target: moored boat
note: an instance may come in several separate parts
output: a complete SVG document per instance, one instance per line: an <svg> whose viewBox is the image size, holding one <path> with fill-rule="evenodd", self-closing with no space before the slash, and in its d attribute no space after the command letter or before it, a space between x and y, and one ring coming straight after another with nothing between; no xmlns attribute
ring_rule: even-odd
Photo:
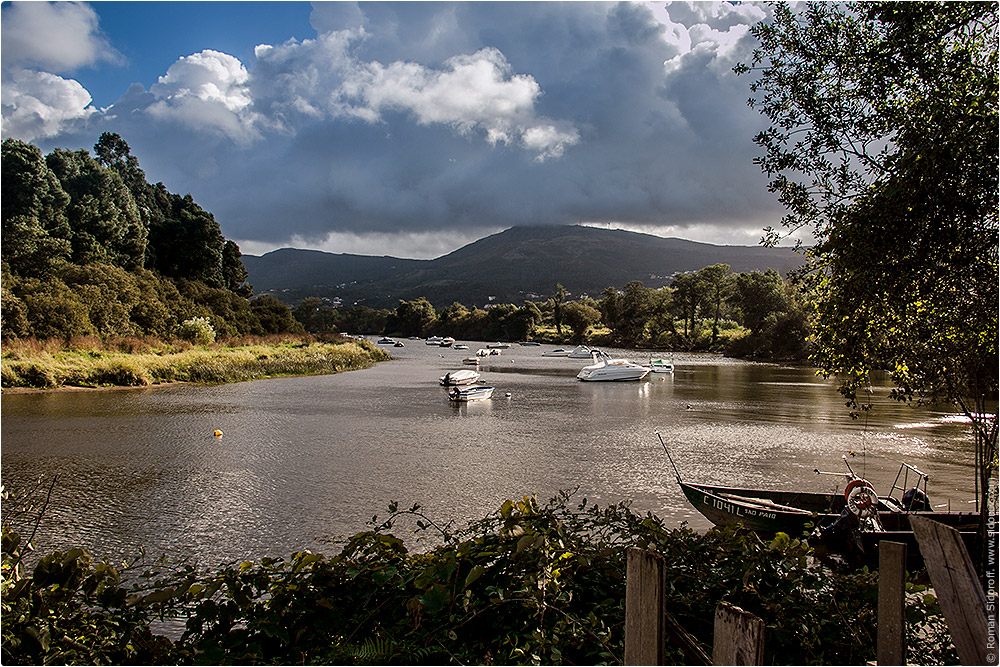
<svg viewBox="0 0 1000 667"><path fill-rule="evenodd" d="M599 350L592 349L584 345L580 345L569 352L568 357L571 358L591 358L594 352Z"/></svg>
<svg viewBox="0 0 1000 667"><path fill-rule="evenodd" d="M568 357L570 354L570 350L566 350L565 348L559 348L547 351L542 353L542 356L547 357Z"/></svg>
<svg viewBox="0 0 1000 667"><path fill-rule="evenodd" d="M649 364L650 369L655 373L673 373L675 368L673 359L651 358Z"/></svg>
<svg viewBox="0 0 1000 667"><path fill-rule="evenodd" d="M493 386L476 385L472 386L458 387L453 387L448 391L449 400L456 402L472 402L491 398L494 388Z"/></svg>
<svg viewBox="0 0 1000 667"><path fill-rule="evenodd" d="M788 491L718 486L683 482L661 437L661 443L670 460L679 486L691 505L716 526L742 526L768 537L782 532L794 538L809 534L809 542L821 553L831 553L853 565L877 563L877 545L882 539L906 543L910 564L920 566L920 552L910 524L911 516L927 517L957 530L971 553L975 553L980 512L934 512L926 493L927 475L904 462L888 494L879 497L870 483L856 475L848 463L847 483L843 493ZM916 481L910 485L910 474L916 475Z"/></svg>
<svg viewBox="0 0 1000 667"><path fill-rule="evenodd" d="M592 358L595 362L581 369L577 376L580 381L635 381L643 379L651 370L647 367L631 362L625 359L610 359L602 352L595 350Z"/></svg>
<svg viewBox="0 0 1000 667"><path fill-rule="evenodd" d="M455 386L472 384L478 381L480 377L479 373L475 371L467 369L451 371L440 378L440 384L444 386Z"/></svg>

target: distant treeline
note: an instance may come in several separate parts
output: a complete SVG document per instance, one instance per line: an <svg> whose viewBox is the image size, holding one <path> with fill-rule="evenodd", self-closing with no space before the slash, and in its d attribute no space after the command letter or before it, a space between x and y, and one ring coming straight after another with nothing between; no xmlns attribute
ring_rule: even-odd
<svg viewBox="0 0 1000 667"><path fill-rule="evenodd" d="M776 271L733 273L728 265L718 264L677 277L669 288L649 289L638 281L629 282L622 290L606 287L600 300L586 297L568 302L566 289L557 284L555 296L543 302L526 301L523 305L502 304L483 309L469 308L457 302L439 311L425 298L399 302L395 310L378 310L366 307L333 308L317 298L306 298L293 308L294 315L307 331L382 334L405 336L450 336L464 340L531 340L578 343L592 341L625 347L646 347L679 350L723 351L733 356L791 359L803 359L807 356L810 331L808 299L793 282L782 278Z"/></svg>
<svg viewBox="0 0 1000 667"><path fill-rule="evenodd" d="M2 334L4 338L52 338L138 336L169 338L183 332L183 322L208 320L220 336L256 335L302 331L286 305L267 295L253 299L238 245L224 238L214 217L195 203L190 195L171 194L162 183L150 184L126 142L118 134L103 133L94 147L94 157L88 151L56 149L44 157L36 146L9 138L2 143Z"/></svg>

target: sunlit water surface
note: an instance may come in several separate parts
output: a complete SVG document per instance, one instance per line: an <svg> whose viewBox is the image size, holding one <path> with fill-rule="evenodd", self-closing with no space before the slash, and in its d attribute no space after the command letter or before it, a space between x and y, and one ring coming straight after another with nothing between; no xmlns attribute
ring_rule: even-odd
<svg viewBox="0 0 1000 667"><path fill-rule="evenodd" d="M677 372L631 383L582 383L574 376L587 360L541 357L548 347L513 347L481 364L482 379L497 388L491 400L465 405L451 404L437 379L473 352L427 346L423 341L406 341L405 348L388 348L397 359L366 370L328 376L285 378L218 386L173 386L145 389L4 395L2 399L2 475L9 490L59 476L34 538L41 553L81 545L99 556L128 557L143 546L150 555L193 559L202 566L269 555L283 557L301 549L332 550L328 539L366 530L366 522L395 499L404 507L418 502L434 521L464 524L496 510L505 499L535 494L543 501L565 488L602 506L628 500L633 508L702 530L710 524L685 501L655 432L660 431L684 480L754 487L833 490L843 479L816 475L814 469L844 471L842 456L854 451L851 463L880 489L888 489L903 459L929 473L932 503L966 507L974 492L969 429L954 412L906 406L882 399L867 420L852 421L833 382L816 377L812 369L736 361L708 355L676 355ZM633 351L619 354L644 362L646 355ZM25 535L33 530L33 517L20 528Z"/></svg>

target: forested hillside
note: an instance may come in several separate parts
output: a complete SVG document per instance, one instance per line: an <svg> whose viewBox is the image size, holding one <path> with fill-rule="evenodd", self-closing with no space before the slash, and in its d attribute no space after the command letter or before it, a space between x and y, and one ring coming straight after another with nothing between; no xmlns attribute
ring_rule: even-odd
<svg viewBox="0 0 1000 667"><path fill-rule="evenodd" d="M216 334L224 336L276 333L301 330L286 306L270 296L253 299L238 245L225 239L213 215L196 204L190 195L171 194L162 183L150 184L126 142L115 133L103 133L93 151L57 149L44 156L35 145L7 138L2 147L2 338L69 338L77 336L152 336L164 338L175 336L183 322L206 317Z"/></svg>

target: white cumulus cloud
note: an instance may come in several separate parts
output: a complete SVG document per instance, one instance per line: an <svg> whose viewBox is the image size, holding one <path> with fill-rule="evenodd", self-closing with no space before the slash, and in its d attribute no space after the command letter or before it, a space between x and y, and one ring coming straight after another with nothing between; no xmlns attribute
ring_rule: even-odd
<svg viewBox="0 0 1000 667"><path fill-rule="evenodd" d="M150 90L156 101L146 110L155 118L174 120L196 129L212 128L241 143L246 143L257 137L259 132L253 127L254 115L250 109L252 101L248 85L249 74L238 58L213 50L204 51L178 59Z"/></svg>
<svg viewBox="0 0 1000 667"><path fill-rule="evenodd" d="M2 11L2 40L0 44L4 66L34 67L51 71L64 72L104 61L117 62L121 57L108 43L99 31L97 14L89 5L73 2L14 2L4 4Z"/></svg>
<svg viewBox="0 0 1000 667"><path fill-rule="evenodd" d="M2 133L4 137L15 136L25 141L54 136L66 130L70 124L86 118L96 111L90 106L91 96L86 89L75 80L63 78L51 73L22 69L5 73L2 88Z"/></svg>
<svg viewBox="0 0 1000 667"><path fill-rule="evenodd" d="M72 2L16 2L3 4L0 33L2 105L3 109L2 131L4 136L14 136L27 141L54 136L70 129L95 112L90 94L78 81L60 76L53 72L68 72L103 62L118 62L121 57L108 43L99 30L97 14L89 5Z"/></svg>

